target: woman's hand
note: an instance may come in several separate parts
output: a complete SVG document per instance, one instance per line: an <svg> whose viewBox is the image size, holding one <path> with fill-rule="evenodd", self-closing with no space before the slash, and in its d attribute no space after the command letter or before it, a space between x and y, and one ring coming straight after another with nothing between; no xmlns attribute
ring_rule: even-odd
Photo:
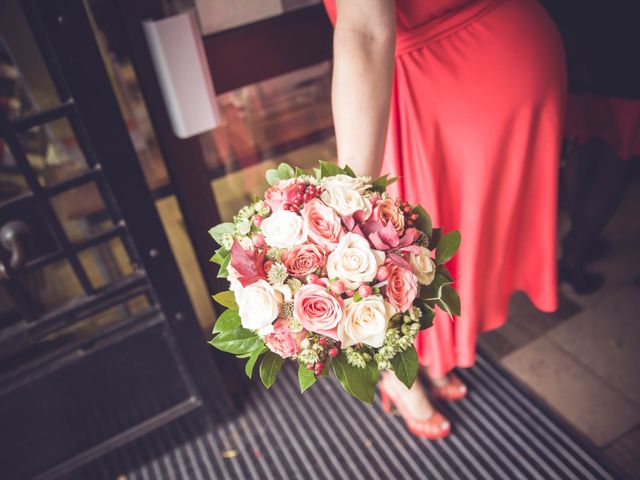
<svg viewBox="0 0 640 480"><path fill-rule="evenodd" d="M334 36L334 54L332 94L332 106L336 135L338 158L341 165L348 164L360 175L377 176L380 172L388 122L389 108L394 68L395 36L395 0L337 0L337 18Z"/></svg>

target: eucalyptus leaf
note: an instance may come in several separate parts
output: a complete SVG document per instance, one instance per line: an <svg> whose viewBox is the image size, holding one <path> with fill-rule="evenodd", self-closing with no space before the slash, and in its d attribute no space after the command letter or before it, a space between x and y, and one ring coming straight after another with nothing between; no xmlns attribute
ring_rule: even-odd
<svg viewBox="0 0 640 480"><path fill-rule="evenodd" d="M316 382L316 378L313 370L308 370L304 364L300 364L298 371L298 379L300 390L303 393L308 388Z"/></svg>
<svg viewBox="0 0 640 480"><path fill-rule="evenodd" d="M282 180L284 180L289 179L293 177L295 173L293 168L289 165L285 163L280 163L277 170L278 178Z"/></svg>
<svg viewBox="0 0 640 480"><path fill-rule="evenodd" d="M233 234L235 227L234 223L226 222L227 223L222 223L215 226L211 228L208 232L213 239L220 245L222 245L222 239L223 235L228 234Z"/></svg>
<svg viewBox="0 0 640 480"><path fill-rule="evenodd" d="M277 375L282 367L284 359L278 355L270 351L267 351L260 365L259 371L262 382L267 389L271 387L275 382Z"/></svg>
<svg viewBox="0 0 640 480"><path fill-rule="evenodd" d="M252 331L240 327L230 331L227 331L217 334L209 343L216 348L222 351L237 355L241 355L253 352L255 350L265 343L262 339Z"/></svg>
<svg viewBox="0 0 640 480"><path fill-rule="evenodd" d="M375 362L368 362L364 368L355 367L348 363L345 355L341 353L330 362L334 373L345 390L353 396L364 402L373 404L375 388L378 380L378 371Z"/></svg>
<svg viewBox="0 0 640 480"><path fill-rule="evenodd" d="M225 292L220 292L216 294L212 297L216 302L223 306L233 310L238 310L238 306L236 302L234 293L231 291L223 291Z"/></svg>
<svg viewBox="0 0 640 480"><path fill-rule="evenodd" d="M268 184L272 186L273 185L279 180L278 171L275 169L268 169L265 174L266 180Z"/></svg>
<svg viewBox="0 0 640 480"><path fill-rule="evenodd" d="M245 372L248 378L252 378L253 369L260 355L266 351L266 346L263 346L253 351L249 357L245 366Z"/></svg>
<svg viewBox="0 0 640 480"><path fill-rule="evenodd" d="M459 231L455 230L449 232L442 237L438 243L436 251L436 264L442 264L450 260L456 254L461 242L461 236Z"/></svg>
<svg viewBox="0 0 640 480"><path fill-rule="evenodd" d="M411 347L404 351L397 353L392 360L392 366L395 374L398 379L410 389L416 379L418 371L418 356L415 347L412 345Z"/></svg>
<svg viewBox="0 0 640 480"><path fill-rule="evenodd" d="M211 333L220 333L233 330L241 326L241 321L238 312L235 310L228 309L223 312L217 319L214 325L213 332Z"/></svg>

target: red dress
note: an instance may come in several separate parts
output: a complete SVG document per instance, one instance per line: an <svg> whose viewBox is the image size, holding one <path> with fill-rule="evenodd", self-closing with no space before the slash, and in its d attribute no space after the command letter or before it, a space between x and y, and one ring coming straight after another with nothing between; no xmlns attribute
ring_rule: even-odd
<svg viewBox="0 0 640 480"><path fill-rule="evenodd" d="M462 231L462 246L451 264L461 299L461 316L453 321L440 312L433 327L422 333L416 342L421 363L429 366L431 376L440 377L456 366L469 367L474 363L477 334L501 326L506 320L510 295L516 290L524 290L539 309L550 312L557 308L556 251L556 227L558 164L564 121L566 79L564 53L560 36L544 9L534 0L396 0L397 32L395 74L383 172L401 177L395 191L410 202L422 204L431 214L434 225ZM335 22L335 0L324 0L331 19Z"/></svg>

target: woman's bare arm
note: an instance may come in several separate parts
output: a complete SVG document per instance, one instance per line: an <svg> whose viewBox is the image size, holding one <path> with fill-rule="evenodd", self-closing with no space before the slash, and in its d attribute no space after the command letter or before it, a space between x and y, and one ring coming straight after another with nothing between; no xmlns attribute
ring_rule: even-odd
<svg viewBox="0 0 640 480"><path fill-rule="evenodd" d="M332 105L337 142L338 158L341 165L348 164L360 175L375 176L380 173L387 127L394 66L395 36L395 0L337 0L337 21L334 34L334 57L332 91Z"/></svg>

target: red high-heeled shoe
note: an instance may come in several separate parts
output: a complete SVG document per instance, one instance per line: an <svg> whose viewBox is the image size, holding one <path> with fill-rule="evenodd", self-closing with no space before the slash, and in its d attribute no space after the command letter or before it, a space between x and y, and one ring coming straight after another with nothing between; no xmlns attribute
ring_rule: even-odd
<svg viewBox="0 0 640 480"><path fill-rule="evenodd" d="M449 374L447 383L439 386L429 380L429 385L432 392L436 398L446 401L456 401L460 400L466 396L468 392L466 385L456 376L451 374Z"/></svg>
<svg viewBox="0 0 640 480"><path fill-rule="evenodd" d="M434 409L432 415L426 419L417 419L411 416L403 403L401 398L393 398L384 387L380 383L379 388L381 398L382 408L386 413L390 413L393 405L404 421L410 433L415 436L431 440L435 440L444 438L449 435L451 428L450 423L441 413Z"/></svg>

